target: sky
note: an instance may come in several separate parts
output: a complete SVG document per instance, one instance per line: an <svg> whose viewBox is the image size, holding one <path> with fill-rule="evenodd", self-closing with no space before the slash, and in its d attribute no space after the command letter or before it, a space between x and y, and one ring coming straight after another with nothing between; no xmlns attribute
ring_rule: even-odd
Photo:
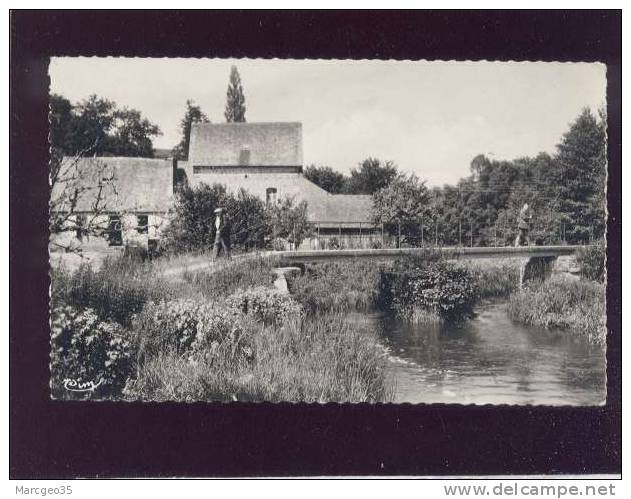
<svg viewBox="0 0 631 499"><path fill-rule="evenodd" d="M237 65L245 92L247 121L298 121L303 123L303 164L326 165L346 174L368 156L393 161L402 171L416 174L431 186L453 183L469 173L470 160L482 153L494 159L513 159L545 152L552 153L571 123L586 105L595 111L606 102L606 67L597 63L391 61L220 59L173 59L111 58L53 58L50 65L51 93L61 94L75 103L93 94L113 100L119 105L134 108L160 127L163 134L154 140L154 147L171 149L180 139L179 123L184 114L186 99L193 99L215 124L225 121L223 114L231 64Z"/></svg>

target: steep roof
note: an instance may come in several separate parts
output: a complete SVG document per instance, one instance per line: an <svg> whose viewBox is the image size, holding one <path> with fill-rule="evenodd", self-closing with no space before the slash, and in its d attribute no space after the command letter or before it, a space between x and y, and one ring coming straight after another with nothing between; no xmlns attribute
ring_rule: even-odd
<svg viewBox="0 0 631 499"><path fill-rule="evenodd" d="M359 195L338 194L334 195L329 195L326 201L324 213L319 216L325 216L317 221L325 222L340 223L343 225L346 223L370 223L371 219L372 196L368 195Z"/></svg>
<svg viewBox="0 0 631 499"><path fill-rule="evenodd" d="M188 160L192 165L225 166L302 166L302 124L295 122L268 123L234 123L216 124L200 123L192 124Z"/></svg>
<svg viewBox="0 0 631 499"><path fill-rule="evenodd" d="M65 197L63 189L86 189L79 198L75 211L92 211L97 196L98 176L113 176L113 181L103 183L102 198L105 202L106 211L165 212L169 209L173 201L173 177L172 162L168 160L124 157L94 157L81 159L63 158L60 175L69 180L65 182L58 182L52 188L51 199L60 211L65 208L57 202Z"/></svg>

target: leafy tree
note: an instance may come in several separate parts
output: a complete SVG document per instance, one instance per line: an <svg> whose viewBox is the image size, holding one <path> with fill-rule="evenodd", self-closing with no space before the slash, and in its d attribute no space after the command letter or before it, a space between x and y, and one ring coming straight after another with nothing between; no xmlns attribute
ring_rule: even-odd
<svg viewBox="0 0 631 499"><path fill-rule="evenodd" d="M360 163L358 167L351 170L350 175L350 179L347 181L346 192L353 194L372 194L391 183L398 176L398 171L396 165L390 161L382 162L376 158L369 157Z"/></svg>
<svg viewBox="0 0 631 499"><path fill-rule="evenodd" d="M62 96L52 95L50 103L50 111L51 131L50 135L51 145L63 155L70 156L82 155L87 151L96 156L130 156L153 157L152 138L161 133L159 127L143 117L139 111L127 108L118 109L114 102L94 95L83 101L74 105Z"/></svg>
<svg viewBox="0 0 631 499"><path fill-rule="evenodd" d="M228 123L237 122L246 122L245 113L246 109L245 104L245 98L239 73L236 66L232 66L230 74L229 85L227 91L227 101L224 114L225 118Z"/></svg>
<svg viewBox="0 0 631 499"><path fill-rule="evenodd" d="M190 138L191 128L193 123L209 123L210 121L208 117L204 114L199 106L194 104L193 100L186 100L186 112L180 123L181 139L179 144L174 148L173 152L175 157L182 160L187 160L189 152Z"/></svg>
<svg viewBox="0 0 631 499"><path fill-rule="evenodd" d="M287 196L278 203L272 203L267 207L266 218L268 226L267 233L274 240L280 238L289 241L295 248L299 246L304 239L309 233L309 227L307 217L307 204L304 200L295 205L293 198Z"/></svg>
<svg viewBox="0 0 631 499"><path fill-rule="evenodd" d="M110 155L134 157L153 157L153 146L151 137L161 134L159 127L151 122L147 119L142 117L141 113L134 109L124 108L119 110L115 110L113 114L114 120L114 126L105 143L107 150L103 151L103 155Z"/></svg>
<svg viewBox="0 0 631 499"><path fill-rule="evenodd" d="M68 134L70 125L73 119L72 111L73 107L71 102L63 96L56 94L52 94L50 98L50 107L49 116L50 130L49 139L51 144L59 150L65 153L69 153L72 148L68 142Z"/></svg>
<svg viewBox="0 0 631 499"><path fill-rule="evenodd" d="M304 177L330 193L337 194L344 192L347 179L342 173L338 172L327 166L319 166L311 165L304 169Z"/></svg>
<svg viewBox="0 0 631 499"><path fill-rule="evenodd" d="M419 180L417 176L413 175L408 176L401 174L386 186L375 192L372 197L372 218L375 223L383 223L386 230L398 237L399 228L403 228L402 233L404 241L413 245L419 245L421 237L421 226L430 220L431 214L429 203L430 195L425 183Z"/></svg>
<svg viewBox="0 0 631 499"><path fill-rule="evenodd" d="M169 252L176 253L202 250L211 248L214 242L215 230L214 222L215 218L214 210L219 207L225 208L230 226L232 246L243 250L262 245L266 227L265 204L255 196L242 189L234 194L227 191L226 187L221 184L201 184L194 188L184 187L177 192L174 217L163 233L164 249Z"/></svg>
<svg viewBox="0 0 631 499"><path fill-rule="evenodd" d="M91 95L89 98L77 104L73 108L72 119L69 124L67 147L70 149L64 152L72 155L77 154L81 151L92 149L94 154L98 156L102 156L109 151L113 141L109 140L108 134L111 132L115 120L114 116L115 104L111 101L99 98L95 95Z"/></svg>
<svg viewBox="0 0 631 499"><path fill-rule="evenodd" d="M558 151L556 158L559 166L554 179L558 189L558 209L566 218L570 226L565 233L568 242L575 243L588 241L593 230L595 237L601 237L605 230L605 186L607 162L606 155L606 122L601 114L600 120L595 117L587 107L571 125L570 129L563 137L561 143L557 145Z"/></svg>

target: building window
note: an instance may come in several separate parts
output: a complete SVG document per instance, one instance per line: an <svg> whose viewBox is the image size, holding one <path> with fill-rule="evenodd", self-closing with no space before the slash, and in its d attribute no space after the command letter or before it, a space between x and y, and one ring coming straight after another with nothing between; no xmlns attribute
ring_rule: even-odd
<svg viewBox="0 0 631 499"><path fill-rule="evenodd" d="M242 149L241 149L239 157L239 165L244 166L248 166L250 162L250 150L246 148Z"/></svg>
<svg viewBox="0 0 631 499"><path fill-rule="evenodd" d="M266 189L266 202L268 205L273 203L276 202L277 196L277 189L273 187L270 187Z"/></svg>
<svg viewBox="0 0 631 499"><path fill-rule="evenodd" d="M75 227L76 237L79 241L83 241L83 237L85 233L86 229L87 221L87 216L84 214L76 214L76 225Z"/></svg>
<svg viewBox="0 0 631 499"><path fill-rule="evenodd" d="M137 215L137 225L136 229L139 234L148 234L148 215Z"/></svg>
<svg viewBox="0 0 631 499"><path fill-rule="evenodd" d="M109 215L108 234L108 241L110 246L122 246L123 241L122 234L122 228L121 219L119 215Z"/></svg>

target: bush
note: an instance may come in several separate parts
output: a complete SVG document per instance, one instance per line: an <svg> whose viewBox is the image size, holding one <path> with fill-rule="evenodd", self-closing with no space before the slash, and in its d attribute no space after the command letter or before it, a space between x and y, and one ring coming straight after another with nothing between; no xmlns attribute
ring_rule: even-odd
<svg viewBox="0 0 631 499"><path fill-rule="evenodd" d="M327 244L327 249L334 250L338 250L345 249L345 247L344 242L340 240L339 241L337 237L333 237L328 239Z"/></svg>
<svg viewBox="0 0 631 499"><path fill-rule="evenodd" d="M142 365L149 359L157 357L161 354L188 355L196 353L206 353L227 342L240 347L244 356L249 354L242 339L244 328L239 312L229 308L225 303L200 302L188 299L180 299L167 302L149 303L134 321L133 328L138 346L138 362Z"/></svg>
<svg viewBox="0 0 631 499"><path fill-rule="evenodd" d="M174 217L163 232L162 246L166 252L174 254L202 250L212 248L214 241L215 230L214 223L215 218L214 211L217 207L224 207L229 218L232 247L236 249L245 250L255 247L262 247L266 228L265 204L257 197L242 189L235 193L228 192L223 184L206 185L202 184L194 188L185 188L180 190L177 196Z"/></svg>
<svg viewBox="0 0 631 499"><path fill-rule="evenodd" d="M408 318L421 317L433 317L446 320L458 320L471 317L476 299L476 292L472 277L468 270L445 261L411 263L407 261L395 265L394 270L382 270L379 288L379 303L384 308L393 311L400 316Z"/></svg>
<svg viewBox="0 0 631 499"><path fill-rule="evenodd" d="M544 282L532 282L526 286L519 292L511 295L508 307L509 316L514 320L539 327L569 330L576 334L585 335L591 342L604 344L606 339L605 286L591 281L582 281L560 277L554 277Z"/></svg>
<svg viewBox="0 0 631 499"><path fill-rule="evenodd" d="M293 300L290 296L285 294L274 288L270 288L261 286L253 287L245 290L236 292L227 298L227 304L230 309L251 316L257 320L266 324L282 324L290 317L300 315L302 310L300 305Z"/></svg>
<svg viewBox="0 0 631 499"><path fill-rule="evenodd" d="M53 396L60 398L72 398L72 392L65 389L63 380L70 379L80 383L92 382L100 384L94 392L101 396L116 397L121 391L133 369L134 350L128 335L119 324L100 320L93 310L87 309L79 312L73 306L54 307L51 312L51 385ZM75 395L80 398L93 395L90 391Z"/></svg>
<svg viewBox="0 0 631 499"><path fill-rule="evenodd" d="M602 241L597 244L581 248L577 251L576 258L580 268L582 277L599 282L604 282L605 274L606 246Z"/></svg>
<svg viewBox="0 0 631 499"><path fill-rule="evenodd" d="M112 320L128 326L133 315L139 312L147 301L167 298L171 293L168 287L159 285L153 276L146 272L145 267L126 257L120 258L106 258L98 271L94 271L89 264L82 264L74 273L70 274L62 270L52 272L52 305L64 304L80 308L92 308L100 318L106 320Z"/></svg>

